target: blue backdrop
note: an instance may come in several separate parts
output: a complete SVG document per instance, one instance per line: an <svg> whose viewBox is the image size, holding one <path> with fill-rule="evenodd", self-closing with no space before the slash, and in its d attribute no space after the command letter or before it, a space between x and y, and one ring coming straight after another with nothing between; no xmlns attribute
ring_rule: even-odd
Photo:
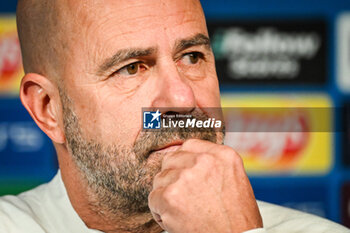
<svg viewBox="0 0 350 233"><path fill-rule="evenodd" d="M324 40L326 44L326 57L325 82L306 85L302 85L291 82L287 84L273 82L263 85L252 82L242 84L228 81L221 84L221 93L235 93L239 92L254 93L322 93L329 95L335 106L339 107L350 106L350 92L343 91L339 86L338 54L338 31L337 27L340 14L350 14L350 1L343 0L226 0L201 0L209 25L213 24L214 29L224 22L228 24L238 22L252 22L267 21L272 22L300 20L305 21L317 19L325 22L326 32ZM250 177L257 198L310 212L350 226L350 214L346 208L350 201L349 193L345 192L345 187L350 181L350 169L347 163L349 157L347 146L349 142L346 129L347 125L346 115L337 113L333 123L344 129L333 133L334 140L333 149L334 163L331 170L327 174L317 175L262 176L256 175ZM57 170L57 163L51 142L32 121L29 115L22 106L17 96L10 96L3 94L0 98L0 194L10 193L14 194L50 180ZM0 14L14 14L17 1L2 0L0 4Z"/></svg>

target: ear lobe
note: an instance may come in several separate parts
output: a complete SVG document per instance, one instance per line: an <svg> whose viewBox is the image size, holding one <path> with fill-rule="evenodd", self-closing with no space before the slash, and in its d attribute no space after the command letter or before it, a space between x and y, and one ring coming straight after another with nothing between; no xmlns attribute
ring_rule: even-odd
<svg viewBox="0 0 350 233"><path fill-rule="evenodd" d="M63 127L60 123L62 118L62 114L60 110L60 100L58 90L54 83L45 77L38 74L28 73L23 78L21 83L20 92L20 98L22 103L38 126L43 130L52 141L60 144L65 143L65 139Z"/></svg>

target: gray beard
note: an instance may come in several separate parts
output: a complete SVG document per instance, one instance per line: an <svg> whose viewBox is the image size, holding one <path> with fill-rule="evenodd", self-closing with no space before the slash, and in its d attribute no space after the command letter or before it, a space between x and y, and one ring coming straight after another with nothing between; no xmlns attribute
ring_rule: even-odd
<svg viewBox="0 0 350 233"><path fill-rule="evenodd" d="M72 102L64 92L60 91L63 108L65 134L67 141L69 150L75 163L87 182L89 187L93 192L95 201L91 203L92 207L101 214L106 213L120 216L121 214L126 217L150 212L148 205L148 196L152 189L153 179L156 174L161 171L161 163L163 154L159 153L155 162L147 163L149 154L157 147L176 140L185 140L191 138L196 138L211 141L217 143L217 133L223 138L223 132L199 128L195 129L191 129L179 128L170 130L161 130L150 132L141 132L133 147L127 148L116 144L108 146L91 139L86 139L82 133L78 118L74 111ZM194 112L193 115L197 115L197 118L207 119L206 114L199 112Z"/></svg>

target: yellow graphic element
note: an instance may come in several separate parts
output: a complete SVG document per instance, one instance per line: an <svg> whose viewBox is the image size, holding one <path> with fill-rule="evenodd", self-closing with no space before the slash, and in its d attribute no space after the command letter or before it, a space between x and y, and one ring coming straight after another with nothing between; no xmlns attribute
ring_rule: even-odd
<svg viewBox="0 0 350 233"><path fill-rule="evenodd" d="M19 41L18 41L16 24L15 15L11 16L0 16L0 94L18 94L19 87L23 72L21 56Z"/></svg>
<svg viewBox="0 0 350 233"><path fill-rule="evenodd" d="M331 168L333 161L333 131L332 122L333 116L332 103L330 99L327 95L317 94L300 94L296 95L286 94L224 94L222 97L222 103L226 124L226 136L225 143L233 148L242 156L247 173L252 175L293 174L305 175L310 174L327 174ZM240 112L233 114L230 111Z"/></svg>

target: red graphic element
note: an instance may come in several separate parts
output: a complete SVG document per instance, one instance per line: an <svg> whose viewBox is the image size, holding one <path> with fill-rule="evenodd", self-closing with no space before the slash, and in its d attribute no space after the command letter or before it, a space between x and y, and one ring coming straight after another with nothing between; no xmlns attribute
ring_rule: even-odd
<svg viewBox="0 0 350 233"><path fill-rule="evenodd" d="M20 47L18 39L16 35L16 34L11 33L13 34L3 35L0 39L0 82L3 83L9 81L10 81L11 77L17 73L21 67L21 56Z"/></svg>
<svg viewBox="0 0 350 233"><path fill-rule="evenodd" d="M244 156L253 157L262 161L275 162L281 164L288 164L298 158L301 153L305 148L308 142L309 138L310 121L305 111L304 112L296 110L290 111L270 112L269 110L260 112L256 110L250 110L231 113L226 113L227 132L233 132L227 134L226 142Z"/></svg>

